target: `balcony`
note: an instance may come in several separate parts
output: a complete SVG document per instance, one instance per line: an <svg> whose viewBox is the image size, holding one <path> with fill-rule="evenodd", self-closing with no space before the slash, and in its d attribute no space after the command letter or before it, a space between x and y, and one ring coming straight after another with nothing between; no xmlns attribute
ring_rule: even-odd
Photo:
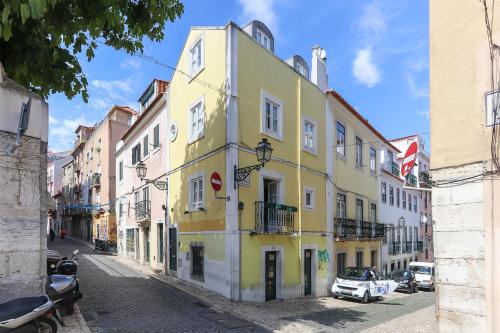
<svg viewBox="0 0 500 333"><path fill-rule="evenodd" d="M412 253L413 251L413 242L411 241L403 241L403 253Z"/></svg>
<svg viewBox="0 0 500 333"><path fill-rule="evenodd" d="M97 173L96 173L92 175L92 187L100 187L101 183L101 174Z"/></svg>
<svg viewBox="0 0 500 333"><path fill-rule="evenodd" d="M370 222L361 221L359 224L360 224L360 237L365 238L371 238L372 236L372 223Z"/></svg>
<svg viewBox="0 0 500 333"><path fill-rule="evenodd" d="M400 177L400 167L398 163L393 161L391 161L390 164L390 172L397 177Z"/></svg>
<svg viewBox="0 0 500 333"><path fill-rule="evenodd" d="M334 218L334 237L343 239L344 238L356 238L357 236L357 221L349 219L338 218Z"/></svg>
<svg viewBox="0 0 500 333"><path fill-rule="evenodd" d="M423 241L419 241L415 242L417 243L417 251L419 252L423 252Z"/></svg>
<svg viewBox="0 0 500 333"><path fill-rule="evenodd" d="M393 242L389 244L389 254L393 254L394 255L399 254L401 249L401 245L400 242Z"/></svg>
<svg viewBox="0 0 500 333"><path fill-rule="evenodd" d="M350 219L338 218L334 218L334 237L338 239L338 240L343 239L372 238L383 238L385 231L385 225L381 223L375 223L364 221L358 221Z"/></svg>
<svg viewBox="0 0 500 333"><path fill-rule="evenodd" d="M148 200L144 200L135 203L135 220L140 224L148 224L146 223L150 221L150 201Z"/></svg>
<svg viewBox="0 0 500 333"><path fill-rule="evenodd" d="M411 174L410 173L407 177L407 183L412 186L417 186L417 177L415 175Z"/></svg>
<svg viewBox="0 0 500 333"><path fill-rule="evenodd" d="M374 237L377 238L383 238L385 234L386 231L385 224L381 223L375 223L374 233Z"/></svg>
<svg viewBox="0 0 500 333"><path fill-rule="evenodd" d="M432 187L432 182L430 178L429 174L427 171L423 171L419 173L419 182L422 187L423 184L423 187Z"/></svg>
<svg viewBox="0 0 500 333"><path fill-rule="evenodd" d="M297 212L297 208L280 204L260 201L255 202L255 230L259 233L266 233L289 234L294 232L295 213Z"/></svg>

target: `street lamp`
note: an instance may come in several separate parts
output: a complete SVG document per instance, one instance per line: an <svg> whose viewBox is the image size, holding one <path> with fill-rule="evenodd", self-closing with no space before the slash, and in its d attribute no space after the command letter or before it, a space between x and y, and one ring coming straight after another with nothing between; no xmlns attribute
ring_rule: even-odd
<svg viewBox="0 0 500 333"><path fill-rule="evenodd" d="M147 172L147 167L144 162L140 161L139 162L136 166L136 169L137 177L144 181L146 181L146 184L152 183L154 186L160 190L167 190L168 186L166 181L153 180L145 179Z"/></svg>
<svg viewBox="0 0 500 333"><path fill-rule="evenodd" d="M265 164L271 160L272 150L271 145L267 139L263 138L259 143L255 149L257 159L259 162L259 164L241 168L237 168L234 164L234 187L236 190L237 183L246 179L250 174L254 170L259 171Z"/></svg>

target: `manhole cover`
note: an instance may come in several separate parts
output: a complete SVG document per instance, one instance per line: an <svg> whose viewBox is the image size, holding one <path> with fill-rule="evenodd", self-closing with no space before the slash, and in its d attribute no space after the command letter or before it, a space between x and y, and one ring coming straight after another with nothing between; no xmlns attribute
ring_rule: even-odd
<svg viewBox="0 0 500 333"><path fill-rule="evenodd" d="M82 312L82 315L86 322L95 321L96 321L96 319L97 313L93 312Z"/></svg>

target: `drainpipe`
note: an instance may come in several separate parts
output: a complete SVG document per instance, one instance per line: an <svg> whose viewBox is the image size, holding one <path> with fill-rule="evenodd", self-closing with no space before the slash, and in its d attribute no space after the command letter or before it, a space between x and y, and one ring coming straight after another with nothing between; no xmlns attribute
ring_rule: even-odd
<svg viewBox="0 0 500 333"><path fill-rule="evenodd" d="M296 131L297 135L297 161L298 167L297 174L298 196L298 210L297 208L298 216L298 263L299 279L301 286L301 290L300 294L302 298L304 295L304 275L301 270L302 264L302 226L301 222L302 212L302 201L301 162L301 154L302 146L301 142L302 138L302 133L301 129L302 125L301 108L301 78L299 77L297 81L297 121L297 129Z"/></svg>

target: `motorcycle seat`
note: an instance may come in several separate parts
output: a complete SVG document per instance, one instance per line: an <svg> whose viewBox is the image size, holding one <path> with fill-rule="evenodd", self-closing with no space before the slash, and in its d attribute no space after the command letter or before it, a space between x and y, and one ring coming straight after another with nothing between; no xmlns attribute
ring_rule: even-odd
<svg viewBox="0 0 500 333"><path fill-rule="evenodd" d="M30 297L20 298L9 301L5 303L0 304L0 322L8 320L17 318L29 313L38 307L48 302L48 296L37 296L35 297Z"/></svg>

